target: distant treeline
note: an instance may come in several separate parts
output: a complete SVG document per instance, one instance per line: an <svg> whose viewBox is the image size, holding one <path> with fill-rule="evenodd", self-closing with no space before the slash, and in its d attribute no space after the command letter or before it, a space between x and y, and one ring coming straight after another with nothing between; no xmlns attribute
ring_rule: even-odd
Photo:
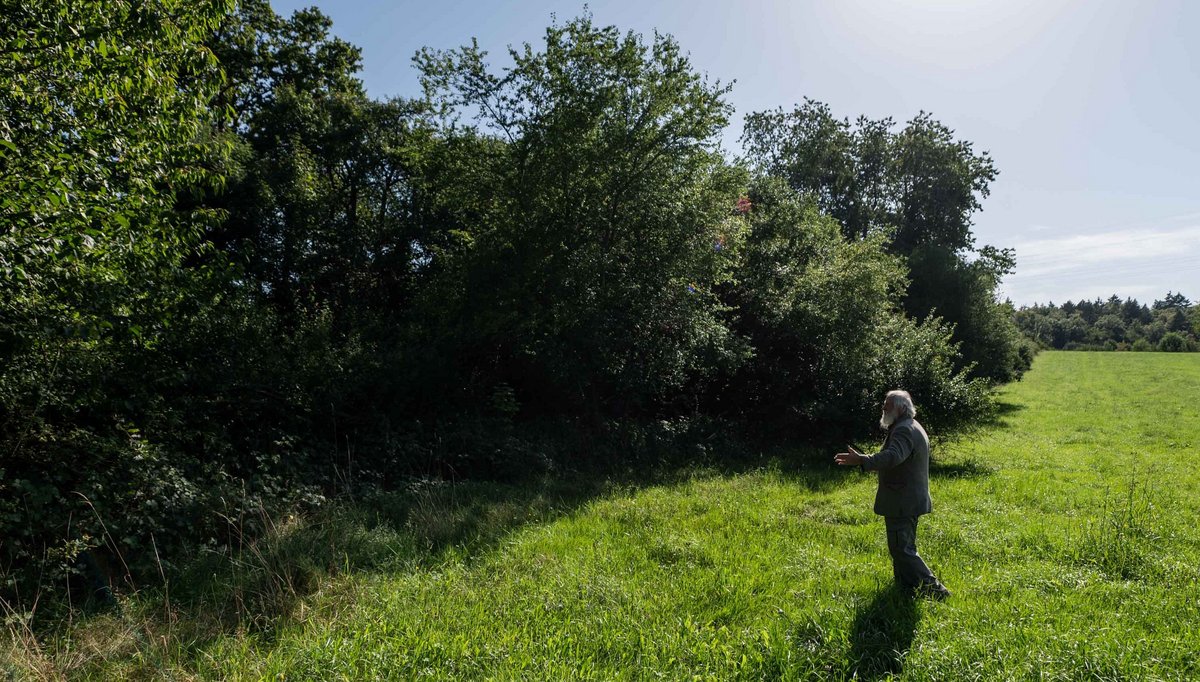
<svg viewBox="0 0 1200 682"><path fill-rule="evenodd" d="M732 433L838 440L871 429L886 389L911 390L928 425L943 435L988 413L990 386L1020 377L1034 354L995 287L1013 267L1013 252L975 244L970 222L997 173L990 158L924 112L907 122L838 119L820 102L748 116L741 160L719 148L732 111L725 87L701 77L669 35L647 39L581 18L547 28L543 44L513 49L511 69L493 69L477 47L421 52L414 61L426 95L416 99L372 99L359 81L360 50L330 34L331 21L314 8L281 18L265 1L153 0L137 2L32 2L7 15L0 37L0 216L0 596L25 602L71 584L63 577L107 554L109 567L125 575L156 576L190 545L227 545L251 534L267 509L318 503L332 495L405 485L415 478L511 478L589 466L638 470L672 460L721 456Z"/></svg>
<svg viewBox="0 0 1200 682"><path fill-rule="evenodd" d="M1068 302L1057 306L1053 303L1023 307L1016 311L1015 319L1022 332L1043 347L1070 350L1097 350L1191 352L1200 351L1200 306L1194 305L1181 293L1168 292L1165 297L1148 306L1130 298L1122 300L1114 294L1107 300Z"/></svg>

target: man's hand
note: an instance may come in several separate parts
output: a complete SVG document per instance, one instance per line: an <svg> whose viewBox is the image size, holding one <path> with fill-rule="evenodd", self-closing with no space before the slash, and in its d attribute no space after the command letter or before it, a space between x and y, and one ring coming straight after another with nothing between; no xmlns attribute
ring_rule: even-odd
<svg viewBox="0 0 1200 682"><path fill-rule="evenodd" d="M852 446L846 445L849 451L835 454L835 463L844 466L857 466L861 464L863 460L863 455Z"/></svg>

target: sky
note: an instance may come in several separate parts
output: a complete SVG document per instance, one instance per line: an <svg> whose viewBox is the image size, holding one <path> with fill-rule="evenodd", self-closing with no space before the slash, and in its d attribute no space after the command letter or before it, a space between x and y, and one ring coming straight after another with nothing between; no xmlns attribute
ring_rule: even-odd
<svg viewBox="0 0 1200 682"><path fill-rule="evenodd" d="M807 97L827 103L837 117L891 117L901 123L926 110L980 150L989 152L1000 172L973 223L977 243L1016 250L1017 270L1003 281L1000 294L1018 305L1120 296L1148 303L1172 291L1200 300L1200 130L1200 2L1189 0L593 0L587 4L595 22L651 36L654 30L674 36L699 72L734 87L726 98L737 110L724 137L725 148L736 155L744 114L780 107L790 109ZM585 3L547 0L308 0L271 0L280 15L314 4L334 20L333 33L363 49L363 82L372 97L416 97L421 93L411 59L419 48L452 49L476 39L502 68L509 45L538 44L553 15L564 21L582 13Z"/></svg>

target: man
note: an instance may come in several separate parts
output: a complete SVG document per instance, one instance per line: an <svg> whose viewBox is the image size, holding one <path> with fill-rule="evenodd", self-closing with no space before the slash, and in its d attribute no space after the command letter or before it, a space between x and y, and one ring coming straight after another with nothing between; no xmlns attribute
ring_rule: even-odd
<svg viewBox="0 0 1200 682"><path fill-rule="evenodd" d="M878 486L874 507L875 513L884 517L889 551L892 559L895 580L903 588L916 594L927 595L940 600L950 596L950 592L932 573L916 551L916 533L919 516L933 511L928 483L929 441L924 428L915 420L916 410L909 392L896 390L888 393L883 404L880 426L889 432L883 450L873 455L864 455L848 445L849 452L836 453L835 463L845 466L859 466L862 471L878 471Z"/></svg>

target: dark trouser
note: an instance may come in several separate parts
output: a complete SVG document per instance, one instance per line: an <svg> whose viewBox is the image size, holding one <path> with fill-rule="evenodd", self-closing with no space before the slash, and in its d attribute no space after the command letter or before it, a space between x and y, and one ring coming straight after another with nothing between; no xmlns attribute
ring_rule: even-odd
<svg viewBox="0 0 1200 682"><path fill-rule="evenodd" d="M902 588L915 589L926 584L936 584L938 581L919 555L916 546L916 534L919 516L907 516L905 517L885 517L888 547L892 560L895 580Z"/></svg>

